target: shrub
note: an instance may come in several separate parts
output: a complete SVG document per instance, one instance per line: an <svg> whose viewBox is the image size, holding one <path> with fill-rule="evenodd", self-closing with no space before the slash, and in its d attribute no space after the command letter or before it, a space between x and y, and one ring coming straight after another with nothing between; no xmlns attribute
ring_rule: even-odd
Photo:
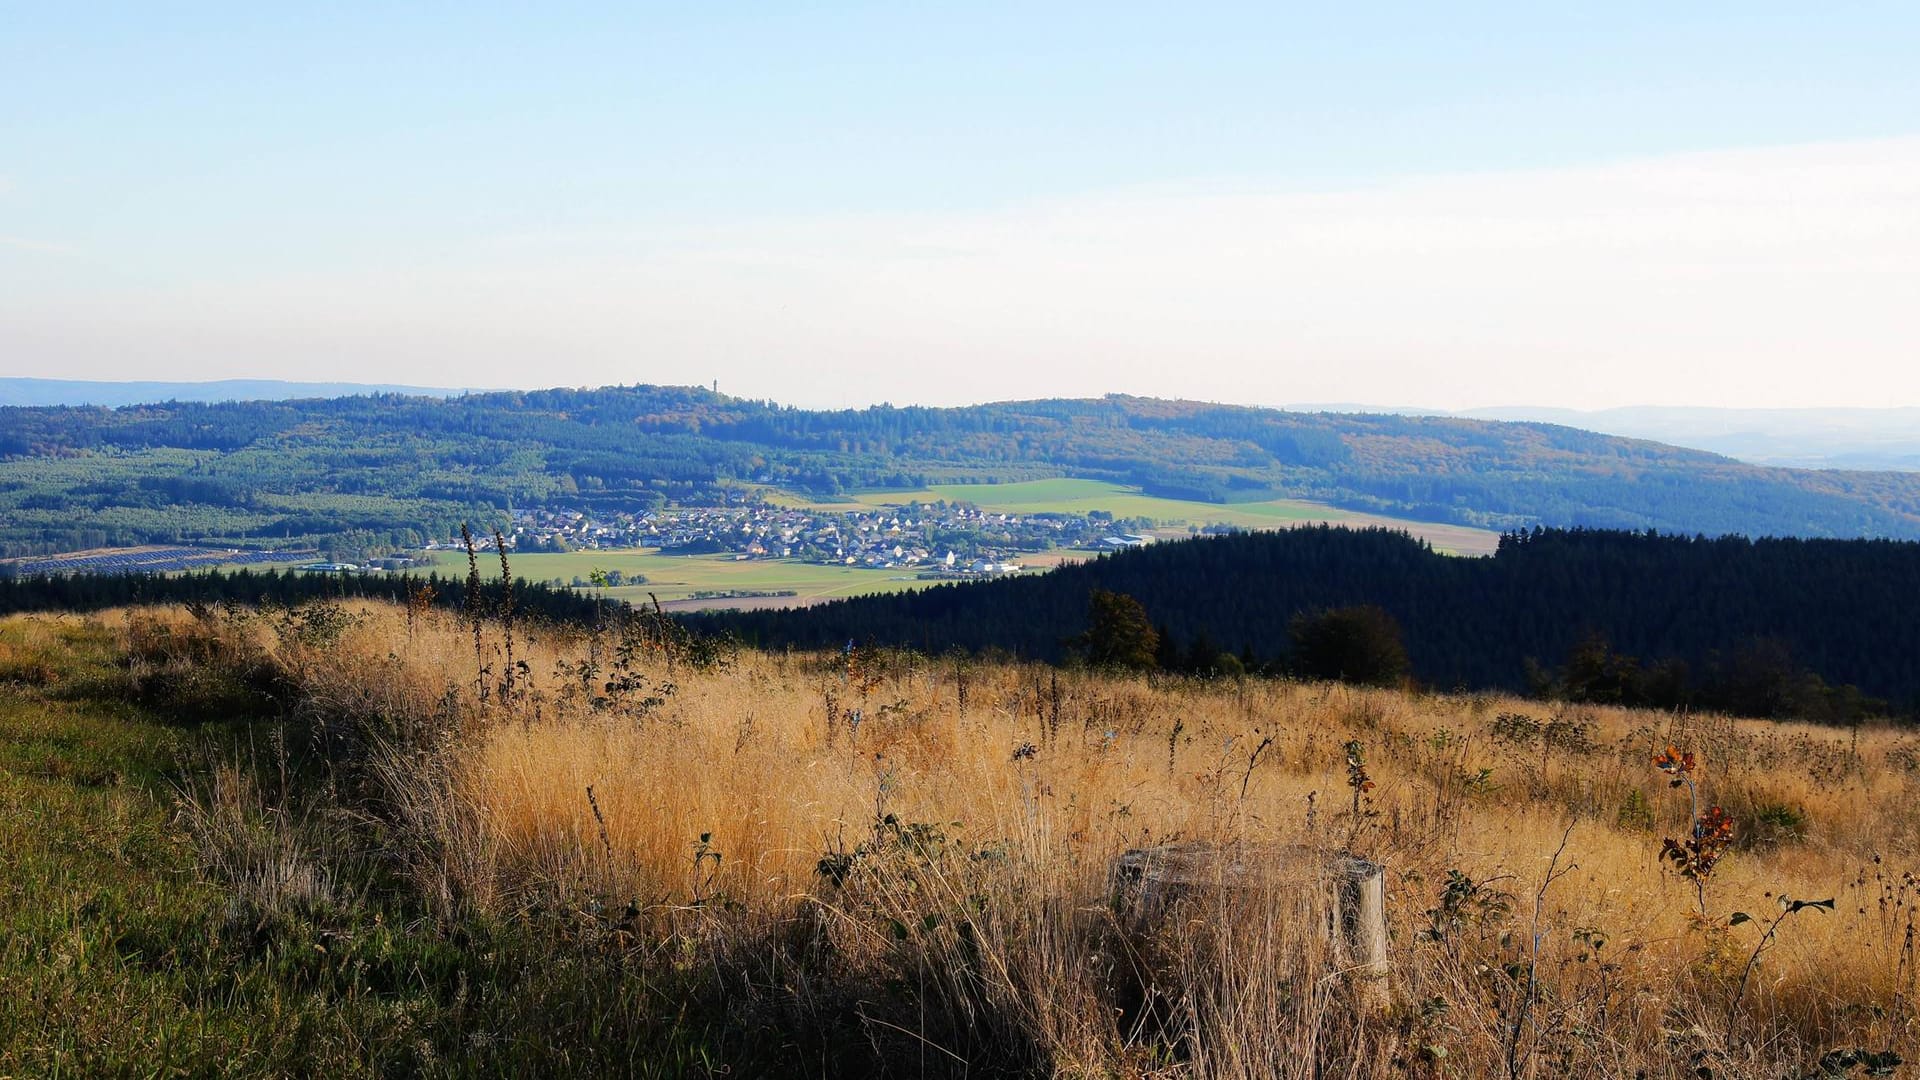
<svg viewBox="0 0 1920 1080"><path fill-rule="evenodd" d="M1327 609L1294 617L1289 630L1293 667L1305 677L1344 681L1373 686L1392 686L1405 680L1410 668L1399 625L1392 615L1377 606L1365 605Z"/></svg>
<svg viewBox="0 0 1920 1080"><path fill-rule="evenodd" d="M1140 602L1127 594L1097 589L1090 593L1088 627L1080 642L1091 666L1142 670L1153 667L1160 639Z"/></svg>
<svg viewBox="0 0 1920 1080"><path fill-rule="evenodd" d="M1765 802L1754 806L1748 832L1756 842L1798 841L1804 837L1808 823L1807 816L1803 808L1781 802Z"/></svg>

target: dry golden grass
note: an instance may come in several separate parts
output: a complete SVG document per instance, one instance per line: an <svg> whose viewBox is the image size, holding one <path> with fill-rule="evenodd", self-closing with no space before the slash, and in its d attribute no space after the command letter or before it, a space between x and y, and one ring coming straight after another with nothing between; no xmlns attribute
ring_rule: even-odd
<svg viewBox="0 0 1920 1080"><path fill-rule="evenodd" d="M848 658L745 654L702 669L640 641L621 668L617 638L543 629L514 642L526 673L503 701L501 628L489 624L478 657L469 624L369 607L345 634L316 645L260 620L227 629L271 653L315 716L357 717L384 812L403 827L411 870L448 917L564 911L599 948L655 964L708 969L745 1013L786 1021L851 1009L875 1052L901 1072L959 1070L963 1061L1072 1075L1631 1075L1800 1076L1832 1049L1913 1050L1915 1033L1914 905L1920 898L1920 738L1898 729L1843 730L1475 696L1422 695L1280 681L1171 680L887 654ZM1158 925L1135 929L1113 902L1112 861L1126 849L1174 842L1358 852L1388 867L1392 1008L1362 1012L1324 933L1326 898L1310 888L1195 896ZM1735 816L1736 842L1703 891L1660 862L1661 837L1688 835L1688 803L1649 763L1669 743L1701 757L1703 798ZM1731 1002L1781 896L1837 903L1790 916L1754 967L1736 1015ZM1348 742L1358 743L1375 786L1358 798L1349 783Z"/></svg>

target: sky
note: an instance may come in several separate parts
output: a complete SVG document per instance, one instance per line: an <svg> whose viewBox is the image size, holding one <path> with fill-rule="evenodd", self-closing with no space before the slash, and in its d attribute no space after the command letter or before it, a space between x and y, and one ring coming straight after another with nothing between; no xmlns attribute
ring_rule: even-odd
<svg viewBox="0 0 1920 1080"><path fill-rule="evenodd" d="M291 378L485 387L717 382L723 392L819 408L1129 393L1258 404L1361 402L1456 409L1504 405L1886 406L1920 404L1920 6L1903 4L1512 4L827 4L523 5L31 4L0 0L0 376L112 379Z"/></svg>

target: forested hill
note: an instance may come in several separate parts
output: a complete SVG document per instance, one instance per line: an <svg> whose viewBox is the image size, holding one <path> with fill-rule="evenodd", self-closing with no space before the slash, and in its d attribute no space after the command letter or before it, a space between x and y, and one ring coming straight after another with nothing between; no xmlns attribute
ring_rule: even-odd
<svg viewBox="0 0 1920 1080"><path fill-rule="evenodd" d="M1801 668L1910 708L1920 699L1920 544L1908 542L1673 537L1612 531L1542 530L1507 536L1492 559L1444 557L1398 532L1319 527L1158 544L1033 576L838 601L809 609L711 614L703 620L763 646L839 647L850 641L903 645L925 650L1002 648L1035 658L1059 659L1087 625L1090 593L1097 588L1132 595L1182 650L1198 641L1263 662L1285 659L1290 621L1300 612L1349 605L1377 604L1399 620L1415 676L1431 686L1528 689L1528 658L1547 668L1560 665L1592 634L1651 668L1661 661L1681 660L1696 678L1756 664L1777 670L1739 672L1740 678L1789 678Z"/></svg>
<svg viewBox="0 0 1920 1080"><path fill-rule="evenodd" d="M168 401L215 402L281 400L297 398L330 398L369 394L398 394L439 397L453 396L466 391L391 384L362 384L338 382L297 382L268 379L232 379L187 382L71 380L24 377L0 377L0 406L119 406Z"/></svg>
<svg viewBox="0 0 1920 1080"><path fill-rule="evenodd" d="M1755 467L1710 454L1543 424L1383 415L1313 414L1129 397L814 412L686 388L645 386L464 395L450 399L381 395L287 401L0 409L0 556L189 538L212 543L302 545L361 552L444 536L458 521L516 506L640 509L674 498L700 499L722 482L759 481L827 496L847 489L1071 475L1140 485L1151 493L1215 501L1290 496L1397 516L1503 529L1541 524L1757 535L1920 538L1920 474L1806 471Z"/></svg>

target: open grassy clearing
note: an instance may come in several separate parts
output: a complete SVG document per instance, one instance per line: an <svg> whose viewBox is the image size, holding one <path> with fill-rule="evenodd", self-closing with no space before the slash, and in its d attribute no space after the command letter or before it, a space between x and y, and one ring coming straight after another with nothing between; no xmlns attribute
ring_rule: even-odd
<svg viewBox="0 0 1920 1080"><path fill-rule="evenodd" d="M185 1077L598 1075L711 1076L723 1017L680 1017L667 979L593 983L578 976L582 960L524 922L433 921L414 893L392 874L390 835L372 818L325 795L352 781L353 772L323 755L323 726L289 720L286 674L239 638L178 613L112 613L97 618L11 617L0 621L0 1077ZM325 615L246 624L295 649L320 647L332 631Z"/></svg>
<svg viewBox="0 0 1920 1080"><path fill-rule="evenodd" d="M235 899L233 884L206 873L194 837L177 812L176 791L199 746L243 740L248 698L213 672L150 663L130 649L123 627L95 620L10 618L0 623L0 1076L270 1076L347 1067L404 1041L401 1002L332 994L307 977L329 966L318 939L278 941L269 918Z"/></svg>
<svg viewBox="0 0 1920 1080"><path fill-rule="evenodd" d="M869 509L869 505L851 497L835 500L823 500L767 484L742 483L729 486L756 496L769 505L786 508L836 512L859 511Z"/></svg>
<svg viewBox="0 0 1920 1080"><path fill-rule="evenodd" d="M1021 555L1020 561L1023 566L1037 570L1046 569L1065 564L1082 562L1088 559L1095 558L1103 553L1098 551L1069 548Z"/></svg>
<svg viewBox="0 0 1920 1080"><path fill-rule="evenodd" d="M1168 527L1215 524L1261 529L1324 523L1398 528L1428 540L1439 550L1460 554L1489 554L1497 547L1498 534L1468 527L1402 520L1354 512L1298 499L1222 504L1148 496L1138 489L1097 480L1058 478L1013 483L938 485L916 490L863 492L852 497L866 506L904 505L912 501L964 501L993 512L1086 514L1092 511L1108 511L1120 517L1143 517Z"/></svg>
<svg viewBox="0 0 1920 1080"><path fill-rule="evenodd" d="M338 748L294 771L302 813L286 813L272 754L186 786L196 874L222 884L283 954L255 986L327 1038L302 1043L291 1023L259 1024L249 1060L315 1068L288 1048L323 1047L336 1070L433 1074L503 1068L746 1075L1383 1076L1839 1077L1859 1051L1912 1053L1919 1022L1914 956L1920 741L1901 729L1860 730L1288 682L1149 678L863 651L850 659L701 652L642 619L596 639L557 629L482 627L437 612L319 609L284 617L143 612L113 644L215 687L271 674L301 735ZM1122 850L1171 841L1247 851L1359 852L1387 866L1391 964L1384 1010L1356 1009L1362 990L1320 933L1330 913L1314 891L1196 891L1162 921L1135 925L1114 904L1110 866ZM1692 811L1652 758L1669 743L1694 753L1703 804L1724 807L1733 830L1707 874L1689 880L1661 855L1664 837L1687 836ZM14 1056L82 1039L68 1010L8 1035ZM351 982L371 941L396 939L419 975ZM14 979L67 977L57 947L35 945L8 971ZM1835 903L1792 915L1768 938L1781 896ZM129 1045L171 1014L160 1008L122 1021ZM313 984L358 1009L307 1014ZM182 1016L204 1023L202 998L183 1001Z"/></svg>
<svg viewBox="0 0 1920 1080"><path fill-rule="evenodd" d="M881 570L770 559L736 560L730 555L662 555L655 549L612 549L580 552L509 554L513 574L531 580L586 580L594 569L644 575L648 584L605 589L606 596L643 603L650 591L664 602L686 599L696 592L725 590L766 592L793 591L799 599L818 600L923 587L930 583L916 579L912 570ZM441 551L434 554L432 568L445 575L464 577L468 569L465 553ZM481 553L480 570L491 581L499 578L499 561L490 553Z"/></svg>
<svg viewBox="0 0 1920 1080"><path fill-rule="evenodd" d="M1125 517L1145 517L1164 522L1253 525L1313 521L1345 520L1349 515L1345 511L1292 500L1221 504L1163 498L1144 494L1139 489L1092 479L1055 478L1011 483L935 485L916 490L863 492L854 495L853 500L868 506L903 505L911 501L961 500L991 511L1014 513L1054 513L1083 514L1101 509Z"/></svg>

